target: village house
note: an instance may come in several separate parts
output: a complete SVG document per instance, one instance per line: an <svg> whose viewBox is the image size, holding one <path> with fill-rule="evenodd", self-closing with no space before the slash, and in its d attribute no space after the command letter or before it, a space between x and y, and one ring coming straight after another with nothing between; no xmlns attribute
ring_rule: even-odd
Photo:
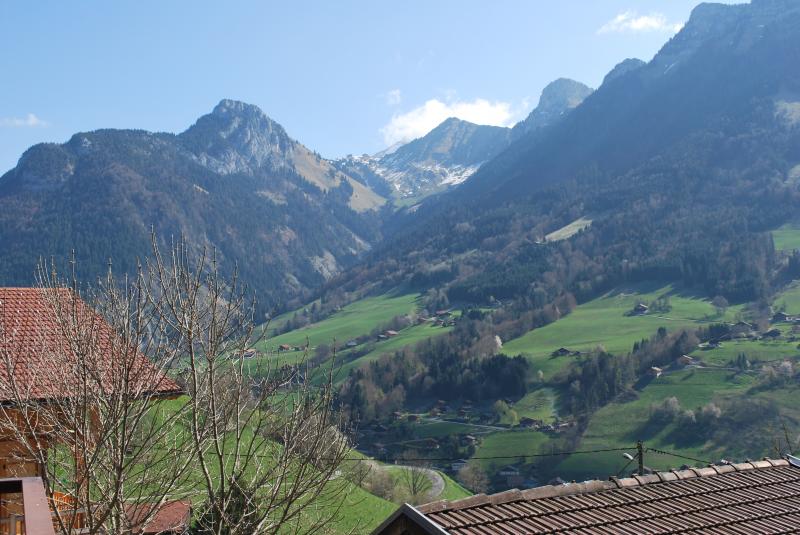
<svg viewBox="0 0 800 535"><path fill-rule="evenodd" d="M372 535L393 535L468 534L502 535L513 533L679 533L787 533L800 531L800 515L797 504L797 486L800 479L800 460L789 456L788 460L778 459L685 469L624 478L611 477L607 482L599 480L551 485L521 490L515 489L488 496L479 495L454 501L443 500L419 506L403 505L374 531Z"/></svg>
<svg viewBox="0 0 800 535"><path fill-rule="evenodd" d="M464 435L460 437L460 444L464 446L468 446L475 445L477 442L477 438L473 435L471 435L467 434L469 435Z"/></svg>
<svg viewBox="0 0 800 535"><path fill-rule="evenodd" d="M662 368L653 366L654 367L650 367L647 371L647 375L651 377L656 378L660 377L663 372Z"/></svg>
<svg viewBox="0 0 800 535"><path fill-rule="evenodd" d="M647 313L649 309L649 306L643 303L640 302L635 305L633 309L633 313L638 315L642 315Z"/></svg>
<svg viewBox="0 0 800 535"><path fill-rule="evenodd" d="M771 321L774 323L790 322L794 322L796 318L793 316L789 315L781 311L774 314Z"/></svg>
<svg viewBox="0 0 800 535"><path fill-rule="evenodd" d="M59 367L69 365L72 357L67 349L71 345L57 325L53 310L48 304L42 290L35 288L0 288L0 350L5 362L0 368L0 402L12 416L17 399L12 392L21 391L38 400L62 401L73 397L75 393L67 381L57 382L40 380L58 374ZM58 507L71 503L71 495L62 493L44 498L44 489L41 478L45 473L45 468L23 453L34 445L18 441L15 435L2 431L0 435L0 495L15 494L8 488L18 488L40 507ZM29 534L49 533L43 527L39 529L36 518L29 518L31 504L26 496L16 501L0 498L0 533L16 533L16 531L3 531L2 525L9 525L9 518L22 522ZM98 325L98 367L102 367L112 356L107 345L113 336L110 326L101 319ZM170 378L162 375L151 393L166 400L183 394L183 390ZM152 366L145 356L137 353L135 365L140 371ZM89 308L81 301L74 302L68 290L63 290L63 297L83 311ZM36 448L47 448L58 445L41 443L42 431L38 430ZM25 370L27 373L14 373L12 384L8 368L9 364L15 370ZM156 526L159 522L163 504L150 523ZM78 531L82 526L83 520L79 516L74 527ZM41 357L62 354L61 361ZM53 526L49 513L47 517L51 530ZM62 298L62 294L56 294L56 298ZM113 369L109 362L108 369Z"/></svg>
<svg viewBox="0 0 800 535"><path fill-rule="evenodd" d="M571 352L570 350L564 347L561 347L551 353L551 356L556 357L569 355Z"/></svg>
<svg viewBox="0 0 800 535"><path fill-rule="evenodd" d="M528 428L535 429L539 428L543 423L541 420L534 419L529 417L522 417L519 421L519 426L524 428Z"/></svg>
<svg viewBox="0 0 800 535"><path fill-rule="evenodd" d="M731 334L735 337L746 337L754 332L756 329L754 325L750 323L743 321L739 321L731 326Z"/></svg>
<svg viewBox="0 0 800 535"><path fill-rule="evenodd" d="M464 459L459 459L457 460L452 462L450 466L452 472L457 472L464 468L468 463L468 461Z"/></svg>
<svg viewBox="0 0 800 535"><path fill-rule="evenodd" d="M520 471L519 468L513 465L508 465L501 468L497 475L504 479L504 486L511 488L519 487L525 480L525 478Z"/></svg>
<svg viewBox="0 0 800 535"><path fill-rule="evenodd" d="M692 357L688 355L681 355L676 361L677 365L683 367L688 366L695 365L697 361Z"/></svg>
<svg viewBox="0 0 800 535"><path fill-rule="evenodd" d="M782 332L778 329L776 328L772 328L763 333L762 337L764 338L773 339L779 338L782 336Z"/></svg>

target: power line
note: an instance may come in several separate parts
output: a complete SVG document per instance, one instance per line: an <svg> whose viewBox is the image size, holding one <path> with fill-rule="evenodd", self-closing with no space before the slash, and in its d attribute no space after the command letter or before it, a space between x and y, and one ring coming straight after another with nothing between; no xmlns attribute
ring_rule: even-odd
<svg viewBox="0 0 800 535"><path fill-rule="evenodd" d="M469 460L483 460L504 459L553 457L578 454L591 454L609 452L626 451L634 448L607 448L605 449L583 450L564 451L547 453L492 456L477 456L469 457ZM401 458L385 460L381 462L399 462L430 461L452 461L461 460L461 457L441 457L437 458L429 457L423 457L419 458ZM365 462L378 460L370 458L345 458L341 461Z"/></svg>
<svg viewBox="0 0 800 535"><path fill-rule="evenodd" d="M675 453L654 448L649 448L649 447L645 449L648 452L652 452L660 454L665 455L671 456L688 460L690 460L704 464L713 464L712 461L700 459Z"/></svg>

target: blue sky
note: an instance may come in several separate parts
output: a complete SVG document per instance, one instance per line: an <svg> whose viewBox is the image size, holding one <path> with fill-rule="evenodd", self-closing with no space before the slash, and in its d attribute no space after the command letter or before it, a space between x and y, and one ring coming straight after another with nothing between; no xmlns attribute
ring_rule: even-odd
<svg viewBox="0 0 800 535"><path fill-rule="evenodd" d="M596 87L606 72L627 56L649 60L687 18L696 0L583 0L537 1L405 0L401 2L365 1L180 1L80 2L11 0L0 4L0 174L13 166L26 147L41 141L64 142L75 132L109 127L181 132L224 97L255 103L303 143L327 157L378 151L394 140L420 135L450 114L488 124L509 124L525 116L536 103L542 88L557 77L570 77Z"/></svg>

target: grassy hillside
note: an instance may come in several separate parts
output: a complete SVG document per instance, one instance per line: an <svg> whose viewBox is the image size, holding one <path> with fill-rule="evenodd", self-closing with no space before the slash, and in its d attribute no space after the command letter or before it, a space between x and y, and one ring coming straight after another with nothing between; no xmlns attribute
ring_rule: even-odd
<svg viewBox="0 0 800 535"><path fill-rule="evenodd" d="M490 474L504 466L531 462L533 458L525 457L525 454L534 454L539 453L545 448L548 441L548 436L541 432L529 430L512 431L492 433L483 438L476 450L474 457L479 458L480 466ZM493 459L485 459L488 457L496 457Z"/></svg>
<svg viewBox="0 0 800 535"><path fill-rule="evenodd" d="M600 346L612 353L624 353L630 351L635 341L652 336L660 326L672 330L713 321L732 321L740 307L730 307L721 317L707 299L677 287L655 283L623 286L587 303L580 305L568 315L549 325L529 332L523 336L505 343L502 352L509 356L521 354L529 358L535 370L542 370L546 378L567 366L571 357L551 357L552 352L562 347L574 351L588 351ZM651 303L661 297L668 297L671 310L662 312L651 312L640 316L628 314L639 303Z"/></svg>
<svg viewBox="0 0 800 535"><path fill-rule="evenodd" d="M334 340L341 346L350 339L370 332L374 328L389 321L395 316L407 314L416 311L418 304L418 294L401 294L389 293L383 295L366 298L347 305L327 319L266 340L259 346L263 350L275 350L280 344L287 344L291 346L303 346L308 342L312 348L321 344L332 345Z"/></svg>
<svg viewBox="0 0 800 535"><path fill-rule="evenodd" d="M796 249L800 249L800 224L794 223L790 223L772 231L772 234L776 250L789 251Z"/></svg>
<svg viewBox="0 0 800 535"><path fill-rule="evenodd" d="M615 402L601 409L593 415L580 445L581 450L626 447L633 447L638 439L643 440L647 446L670 451L701 459L719 459L723 451L706 448L702 445L688 445L680 442L674 436L675 424L660 426L650 424L651 406L661 402L667 397L675 396L684 409L694 409L711 401L718 396L727 396L744 393L753 383L753 377L722 370L685 370L661 376L654 380L641 391L638 400L627 402ZM588 455L577 455L568 458L558 465L555 472L565 479L589 477L603 479L618 472L627 462L622 456L622 452L610 452ZM683 459L654 454L645 457L645 465L662 470L679 466L689 461ZM733 444L729 444L724 454L728 455L738 448Z"/></svg>

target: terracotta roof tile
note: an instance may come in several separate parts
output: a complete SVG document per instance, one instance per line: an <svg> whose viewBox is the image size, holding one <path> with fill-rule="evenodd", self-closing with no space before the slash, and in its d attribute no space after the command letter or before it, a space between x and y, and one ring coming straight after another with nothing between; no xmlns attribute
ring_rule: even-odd
<svg viewBox="0 0 800 535"><path fill-rule="evenodd" d="M759 461L665 472L644 476L542 487L523 491L512 490L490 496L480 495L453 502L439 501L416 508L428 520L446 532L461 535L476 534L593 533L635 534L646 533L711 533L728 534L751 533L787 533L800 531L800 469L786 460L767 459Z"/></svg>
<svg viewBox="0 0 800 535"><path fill-rule="evenodd" d="M52 294L46 294L46 290L34 288L0 288L0 402L13 400L12 387L25 394L25 398L46 399L69 396L74 392L70 387L70 375L63 372L75 359L73 350L70 346L70 338L62 330L64 323L57 321L54 302L62 299L65 309L75 311L66 313L68 318L93 322L88 330L91 334L83 337L84 342L95 344L85 353L91 353L98 371L108 374L114 369L109 362L114 345L112 329L100 316L79 299L74 300L69 290L56 291ZM150 393L176 394L181 392L180 387L170 378L156 370L145 356L135 351L129 351L134 359L134 367L142 381L152 386ZM104 383L113 384L113 380L109 377Z"/></svg>
<svg viewBox="0 0 800 535"><path fill-rule="evenodd" d="M187 531L191 515L191 504L187 501L174 500L166 502L160 505L152 518L144 526L140 525L145 517L150 515L154 507L158 507L154 504L143 504L127 507L126 513L133 527L133 532L141 535L172 533L183 533Z"/></svg>

